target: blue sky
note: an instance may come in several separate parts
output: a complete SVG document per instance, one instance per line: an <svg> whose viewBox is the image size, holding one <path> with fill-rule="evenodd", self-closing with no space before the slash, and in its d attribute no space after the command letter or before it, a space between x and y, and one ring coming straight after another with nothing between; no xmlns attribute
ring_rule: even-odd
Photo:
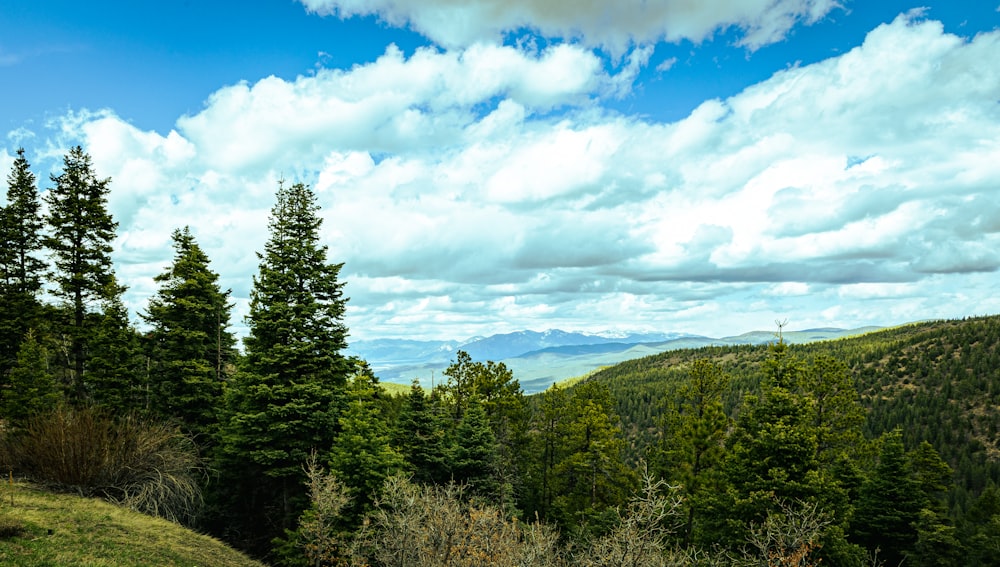
<svg viewBox="0 0 1000 567"><path fill-rule="evenodd" d="M920 319L1000 312L1000 70L1000 2L858 2L826 0L623 1L618 3L511 0L457 4L446 0L360 0L20 2L0 0L0 167L8 172L16 148L23 145L45 191L65 149L79 143L93 155L99 175L112 177L111 210L121 225L114 259L132 311L141 310L170 254L169 233L189 224L237 300L236 327L240 321L278 178L313 184L321 201L332 260L342 261L351 301L347 320L354 337L460 338L523 329L682 331L732 335L787 319L790 327L885 325Z"/></svg>

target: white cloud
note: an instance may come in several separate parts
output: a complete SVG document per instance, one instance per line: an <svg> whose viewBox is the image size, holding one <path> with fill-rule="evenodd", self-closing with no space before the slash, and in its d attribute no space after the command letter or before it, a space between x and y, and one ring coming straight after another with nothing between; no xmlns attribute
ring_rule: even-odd
<svg viewBox="0 0 1000 567"><path fill-rule="evenodd" d="M902 322L921 312L952 316L999 308L995 271L1000 265L1000 207L995 198L1000 168L1000 70L984 63L1000 58L1000 31L965 40L943 33L940 23L902 18L871 31L863 45L834 59L787 70L726 100L710 100L676 123L658 123L602 111L601 102L616 85L592 52L566 45L540 52L478 44L464 51L419 50L409 58L393 48L371 63L287 81L275 77L219 89L200 113L182 118L167 136L141 130L111 113L68 115L59 125L56 142L82 139L100 175L113 177L112 210L122 225L115 259L130 288L129 306L140 309L153 288L151 279L170 258L169 232L189 224L243 308L265 235L266 219L279 178L312 183L323 207L324 235L334 260L345 262L352 335L461 336L524 328L636 326L712 333L715 326L754 328L788 316L797 327ZM873 299L885 306L884 313L864 306Z"/></svg>
<svg viewBox="0 0 1000 567"><path fill-rule="evenodd" d="M815 23L840 5L836 0L715 0L696 2L681 0L622 0L613 4L600 1L481 0L476 2L456 2L448 0L300 0L310 11L345 18L374 15L390 25L401 27L408 26L439 44L449 48L465 47L481 41L496 42L505 34L526 28L535 30L543 36L576 39L589 46L601 46L621 55L632 45L656 43L661 40L701 42L721 30L734 27L742 31L740 44L753 49L781 40L798 23Z"/></svg>

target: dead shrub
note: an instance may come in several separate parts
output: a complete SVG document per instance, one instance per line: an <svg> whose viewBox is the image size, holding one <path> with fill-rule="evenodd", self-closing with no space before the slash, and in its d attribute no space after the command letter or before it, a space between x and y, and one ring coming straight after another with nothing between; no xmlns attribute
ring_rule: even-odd
<svg viewBox="0 0 1000 567"><path fill-rule="evenodd" d="M198 480L204 471L195 444L175 426L147 420L131 414L117 417L96 408L76 409L64 406L51 412L35 416L15 435L9 436L6 442L9 464L19 473L39 483L55 488L103 498L140 512L182 523L191 523L200 508L202 497Z"/></svg>

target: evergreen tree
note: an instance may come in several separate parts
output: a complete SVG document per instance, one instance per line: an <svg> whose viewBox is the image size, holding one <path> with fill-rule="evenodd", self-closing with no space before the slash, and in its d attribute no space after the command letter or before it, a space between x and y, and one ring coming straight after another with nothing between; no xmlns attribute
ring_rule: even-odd
<svg viewBox="0 0 1000 567"><path fill-rule="evenodd" d="M637 484L636 474L624 464L623 455L625 444L614 407L614 401L605 385L594 381L588 381L573 388L568 404L568 412L562 442L561 458L554 468L555 491L557 495L553 503L553 513L563 528L578 529L591 529L606 518L615 507L623 505Z"/></svg>
<svg viewBox="0 0 1000 567"><path fill-rule="evenodd" d="M791 354L783 340L769 347L769 356L762 366L764 373L760 394L745 397L732 432L727 438L724 468L726 488L706 499L705 530L697 535L701 543L720 543L736 548L748 539L753 526L763 525L769 517L782 514L783 507L794 505L816 506L831 525L823 535L823 553L830 562L847 565L858 562L860 550L844 541L843 528L850 513L845 490L834 477L832 469L821 467L819 442L823 431L817 419L818 399L809 392L809 371L801 361Z"/></svg>
<svg viewBox="0 0 1000 567"><path fill-rule="evenodd" d="M31 416L54 408L60 400L61 396L47 367L48 358L44 348L36 339L34 333L29 331L21 342L16 363L10 372L10 387L0 391L4 418L15 424L22 424Z"/></svg>
<svg viewBox="0 0 1000 567"><path fill-rule="evenodd" d="M562 461L566 448L563 442L569 416L569 396L566 389L560 388L557 384L540 395L537 411L533 420L533 432L532 445L535 458L528 470L531 478L530 488L532 493L531 504L526 511L544 521L549 518L556 495L556 485L555 470L558 463Z"/></svg>
<svg viewBox="0 0 1000 567"><path fill-rule="evenodd" d="M352 499L346 510L348 521L352 526L357 526L363 513L370 511L371 505L377 498L385 479L403 470L405 463L402 456L391 446L388 424L378 405L376 397L381 389L375 377L365 367L349 381L346 392L347 408L339 419L340 429L330 452L330 471L350 490Z"/></svg>
<svg viewBox="0 0 1000 567"><path fill-rule="evenodd" d="M327 247L319 244L319 230L322 222L315 196L310 188L302 184L295 184L290 187L280 185L269 225L270 234L251 293L250 311L247 320L250 331L244 342L248 370L262 377L272 377L280 383L288 383L294 380L315 382L330 387L331 391L344 386L350 365L340 352L346 348L347 329L343 322L346 300L343 296L344 283L337 281L342 264L327 264Z"/></svg>
<svg viewBox="0 0 1000 567"><path fill-rule="evenodd" d="M497 469L501 474L500 482L513 491L522 492L522 477L528 442L528 429L530 425L530 414L519 383L505 364L492 361L483 362L473 361L466 352L459 350L456 359L444 372L448 379L446 390L451 401L454 419L459 422L464 418L464 414L471 405L482 405L497 445Z"/></svg>
<svg viewBox="0 0 1000 567"><path fill-rule="evenodd" d="M917 533L917 540L909 557L914 565L940 567L964 565L957 531L950 521L944 498L945 492L952 483L952 469L941 458L928 441L924 441L914 450L908 454L909 468L918 493L923 497L922 506L917 520L914 525Z"/></svg>
<svg viewBox="0 0 1000 567"><path fill-rule="evenodd" d="M823 463L829 465L857 451L864 443L861 429L865 416L856 387L846 364L828 355L819 355L814 358L804 374L803 386L805 393L815 400L813 411L813 421L817 438L817 458Z"/></svg>
<svg viewBox="0 0 1000 567"><path fill-rule="evenodd" d="M470 494L491 503L499 503L502 498L502 484L499 479L499 468L500 464L497 443L484 408L478 400L473 400L466 408L465 413L455 430L455 446L452 467L454 481L468 487Z"/></svg>
<svg viewBox="0 0 1000 567"><path fill-rule="evenodd" d="M69 343L66 381L74 398L80 402L85 395L85 376L87 349L91 331L88 315L98 310L102 302L116 297L122 290L115 281L110 254L117 224L107 210L107 196L110 190L110 179L99 179L93 171L91 158L77 145L64 158L63 172L50 178L56 184L43 197L48 205L47 224L50 231L44 241L52 256L55 269L53 294L67 303L69 320L64 324Z"/></svg>
<svg viewBox="0 0 1000 567"><path fill-rule="evenodd" d="M36 327L39 317L40 303L38 298L46 268L44 261L39 258L42 247L42 228L41 207L34 176L21 148L17 152L13 167L7 179L6 205L0 209L0 388L4 383L7 373L15 362L21 340L29 329Z"/></svg>
<svg viewBox="0 0 1000 567"><path fill-rule="evenodd" d="M148 337L150 360L149 382L151 408L162 416L179 419L187 430L196 434L206 434L216 425L224 381L230 374L235 355L235 340L228 329L232 305L229 301L229 291L222 291L219 286L219 276L209 268L209 259L186 226L183 230L175 230L172 236L175 253L173 262L167 270L153 278L159 285L158 291L150 300L143 318L151 327Z"/></svg>
<svg viewBox="0 0 1000 567"><path fill-rule="evenodd" d="M87 381L89 398L95 403L116 412L126 412L145 409L147 405L147 389L145 359L142 355L139 336L129 321L128 312L119 297L105 301L103 313L87 316L94 320L88 347Z"/></svg>
<svg viewBox="0 0 1000 567"><path fill-rule="evenodd" d="M221 434L222 460L218 467L229 475L224 481L224 490L229 492L228 509L219 520L229 530L240 532L231 536L258 553L263 553L272 538L291 528L306 504L302 466L312 451L328 451L338 430L338 402L351 367L341 353L346 346L346 328L342 320L346 302L338 276L342 265L327 263L327 247L319 244L320 219L313 191L301 183L287 187L281 184L269 224L269 236L251 292L244 363L226 394L226 415Z"/></svg>
<svg viewBox="0 0 1000 567"><path fill-rule="evenodd" d="M966 559L966 564L973 567L996 565L996 558L1000 556L1000 491L995 484L990 483L984 490L972 503L968 511L962 519L961 526L961 542L967 552Z"/></svg>
<svg viewBox="0 0 1000 567"><path fill-rule="evenodd" d="M898 565L913 548L917 540L916 524L919 520L924 498L910 473L899 430L883 435L878 462L871 478L864 484L852 524L852 532L857 542L869 550L879 549L879 557L889 565Z"/></svg>
<svg viewBox="0 0 1000 567"><path fill-rule="evenodd" d="M662 419L663 436L659 452L655 455L654 462L661 476L671 484L679 484L684 497L685 522L680 535L684 545L689 544L695 527L696 517L705 500L720 489L724 451L723 444L729 423L722 404L722 394L729 380L715 363L699 359L691 365L687 379L672 398Z"/></svg>
<svg viewBox="0 0 1000 567"><path fill-rule="evenodd" d="M393 429L393 444L407 462L414 482L425 484L445 484L450 478L448 449L445 422L418 382L414 381Z"/></svg>

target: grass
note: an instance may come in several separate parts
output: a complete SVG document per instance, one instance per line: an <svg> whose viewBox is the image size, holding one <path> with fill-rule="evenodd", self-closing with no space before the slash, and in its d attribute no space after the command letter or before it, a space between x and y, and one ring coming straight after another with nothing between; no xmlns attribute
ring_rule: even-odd
<svg viewBox="0 0 1000 567"><path fill-rule="evenodd" d="M4 482L0 492L0 565L32 567L71 565L85 567L175 567L264 567L261 563L254 561L214 539L191 531L175 523L130 511L101 500L44 491L29 484Z"/></svg>

